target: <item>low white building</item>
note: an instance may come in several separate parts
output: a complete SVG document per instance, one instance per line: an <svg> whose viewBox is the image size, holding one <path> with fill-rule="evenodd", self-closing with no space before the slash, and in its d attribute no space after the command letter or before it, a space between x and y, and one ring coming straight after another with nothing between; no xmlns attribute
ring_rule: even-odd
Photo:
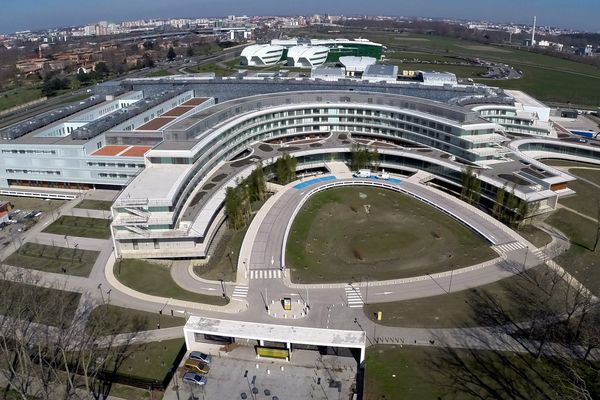
<svg viewBox="0 0 600 400"><path fill-rule="evenodd" d="M449 85L454 86L458 85L458 81L456 75L452 73L447 72L425 71L420 71L419 74L424 84L434 86L440 86Z"/></svg>
<svg viewBox="0 0 600 400"><path fill-rule="evenodd" d="M287 56L287 65L293 67L310 68L322 65L326 62L329 52L329 48L321 46L306 46L302 45L300 46L295 46L288 49Z"/></svg>
<svg viewBox="0 0 600 400"><path fill-rule="evenodd" d="M281 61L283 55L284 47L265 44L254 44L243 49L241 53L241 64L249 66L264 66L273 65L280 61Z"/></svg>
<svg viewBox="0 0 600 400"><path fill-rule="evenodd" d="M364 73L368 66L376 64L377 60L373 57L365 57L347 56L343 56L345 57L340 57L339 61L346 70L346 74L349 76L361 75L360 74Z"/></svg>

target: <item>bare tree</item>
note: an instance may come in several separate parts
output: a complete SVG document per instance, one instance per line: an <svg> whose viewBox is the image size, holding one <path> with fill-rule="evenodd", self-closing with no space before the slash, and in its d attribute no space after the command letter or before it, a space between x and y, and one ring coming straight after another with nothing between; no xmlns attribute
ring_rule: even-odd
<svg viewBox="0 0 600 400"><path fill-rule="evenodd" d="M133 324L114 314L106 313L101 317L88 322L89 313L96 305L89 296L79 295L57 288L50 289L37 287L42 283L36 275L28 273L18 275L10 270L1 270L0 275L0 328L0 375L7 383L4 389L4 398L10 390L24 400L34 398L55 399L104 398L109 392L117 370L130 355L132 342L139 334L141 324ZM117 333L126 330L132 333L122 334Z"/></svg>
<svg viewBox="0 0 600 400"><path fill-rule="evenodd" d="M435 338L444 346L430 361L433 370L445 377L444 384L460 398L465 395L480 399L587 399L598 398L597 378L599 370L597 365L589 361L591 352L600 345L600 313L597 307L597 299L584 287L561 270L546 268L519 272L510 284L503 283L503 296L480 290L472 290L467 301L478 325L488 327L464 330L458 344L449 345L444 337Z"/></svg>

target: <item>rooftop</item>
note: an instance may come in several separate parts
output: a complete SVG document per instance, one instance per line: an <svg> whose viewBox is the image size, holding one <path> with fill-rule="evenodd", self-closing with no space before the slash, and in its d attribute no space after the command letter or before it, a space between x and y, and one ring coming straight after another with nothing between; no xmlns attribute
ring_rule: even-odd
<svg viewBox="0 0 600 400"><path fill-rule="evenodd" d="M192 165L181 164L170 164L168 165L151 165L145 168L123 191L119 197L119 200L135 199L164 200L168 201L173 199L174 193L180 182L186 178L187 173L192 167Z"/></svg>
<svg viewBox="0 0 600 400"><path fill-rule="evenodd" d="M516 90L505 90L505 93L514 98L518 102L525 106L536 107L547 108L547 106L541 102L522 91Z"/></svg>
<svg viewBox="0 0 600 400"><path fill-rule="evenodd" d="M366 335L364 331L337 330L259 323L218 319L195 316L190 316L183 330L222 336L280 342L286 342L341 347L364 348L366 343Z"/></svg>

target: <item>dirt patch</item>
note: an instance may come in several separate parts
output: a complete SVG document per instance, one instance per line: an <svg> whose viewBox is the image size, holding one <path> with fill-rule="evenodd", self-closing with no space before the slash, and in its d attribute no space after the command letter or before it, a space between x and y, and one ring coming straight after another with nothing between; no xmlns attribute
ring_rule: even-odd
<svg viewBox="0 0 600 400"><path fill-rule="evenodd" d="M219 182L223 180L223 179L227 177L227 175L225 174L220 174L216 176L210 181L213 182Z"/></svg>

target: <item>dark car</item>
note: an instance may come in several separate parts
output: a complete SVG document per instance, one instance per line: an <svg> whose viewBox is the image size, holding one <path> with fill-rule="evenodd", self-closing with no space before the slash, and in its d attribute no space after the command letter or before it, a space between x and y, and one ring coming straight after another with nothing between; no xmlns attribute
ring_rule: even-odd
<svg viewBox="0 0 600 400"><path fill-rule="evenodd" d="M188 372L183 375L182 381L187 382L194 383L198 385L205 385L207 382L207 378L204 376L192 372Z"/></svg>
<svg viewBox="0 0 600 400"><path fill-rule="evenodd" d="M192 351L189 355L189 359L203 362L204 363L210 364L210 363L212 359L211 355L206 354L198 351Z"/></svg>

